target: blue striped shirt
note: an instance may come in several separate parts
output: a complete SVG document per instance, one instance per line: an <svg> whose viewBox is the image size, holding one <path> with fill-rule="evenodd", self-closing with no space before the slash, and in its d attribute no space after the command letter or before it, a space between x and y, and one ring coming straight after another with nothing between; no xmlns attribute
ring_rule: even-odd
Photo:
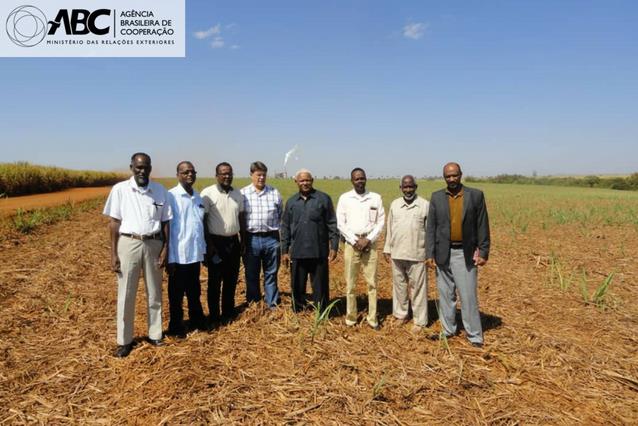
<svg viewBox="0 0 638 426"><path fill-rule="evenodd" d="M246 217L247 229L248 232L266 232L279 230L283 208L283 203L281 195L278 190L267 184L261 192L257 192L255 186L251 184L241 189L241 192L244 197L244 209Z"/></svg>
<svg viewBox="0 0 638 426"><path fill-rule="evenodd" d="M185 191L180 184L169 190L169 198L173 214L173 218L170 223L169 258L169 263L188 264L199 262L203 260L206 247L204 236L203 220L204 214L204 206L200 196L194 189L192 196Z"/></svg>

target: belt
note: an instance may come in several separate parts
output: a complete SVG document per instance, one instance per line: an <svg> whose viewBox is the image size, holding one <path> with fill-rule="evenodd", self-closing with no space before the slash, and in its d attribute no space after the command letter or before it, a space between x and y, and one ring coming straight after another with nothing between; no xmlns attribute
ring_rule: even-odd
<svg viewBox="0 0 638 426"><path fill-rule="evenodd" d="M223 239L232 240L238 238L237 234L232 235L230 236L226 236L214 234L208 234L213 238L219 239Z"/></svg>
<svg viewBox="0 0 638 426"><path fill-rule="evenodd" d="M268 231L264 232L249 232L250 235L264 237L279 237L279 231Z"/></svg>
<svg viewBox="0 0 638 426"><path fill-rule="evenodd" d="M142 241L149 240L162 240L162 232L158 232L153 234L147 235L142 235L131 233L120 233L120 235L126 237Z"/></svg>
<svg viewBox="0 0 638 426"><path fill-rule="evenodd" d="M463 243L461 242L450 242L450 246L451 248L458 249L463 248Z"/></svg>

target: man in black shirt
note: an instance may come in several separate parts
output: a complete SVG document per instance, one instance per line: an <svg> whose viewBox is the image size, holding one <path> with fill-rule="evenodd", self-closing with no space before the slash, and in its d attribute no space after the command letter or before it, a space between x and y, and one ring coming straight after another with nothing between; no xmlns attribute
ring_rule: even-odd
<svg viewBox="0 0 638 426"><path fill-rule="evenodd" d="M332 262L336 260L339 242L336 215L331 198L325 193L313 188L313 176L308 170L302 169L294 177L300 191L288 199L283 213L281 229L282 260L286 266L290 263L291 271L291 284L293 299L293 310L298 312L306 308L306 282L309 274L313 290L313 303L318 309L323 310L328 306L329 298L329 274L328 261Z"/></svg>

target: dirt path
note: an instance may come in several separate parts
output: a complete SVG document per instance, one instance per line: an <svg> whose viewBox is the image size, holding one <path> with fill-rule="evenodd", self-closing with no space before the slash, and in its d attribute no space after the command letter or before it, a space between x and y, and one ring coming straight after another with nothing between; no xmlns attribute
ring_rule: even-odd
<svg viewBox="0 0 638 426"><path fill-rule="evenodd" d="M75 188L58 192L6 198L0 199L0 216L12 215L17 209L30 210L40 208L50 207L64 204L69 201L78 202L107 195L112 187L107 187Z"/></svg>

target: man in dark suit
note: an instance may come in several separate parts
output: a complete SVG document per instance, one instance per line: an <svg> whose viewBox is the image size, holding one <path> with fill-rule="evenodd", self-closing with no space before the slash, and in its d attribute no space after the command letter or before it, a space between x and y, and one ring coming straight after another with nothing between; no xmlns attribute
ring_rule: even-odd
<svg viewBox="0 0 638 426"><path fill-rule="evenodd" d="M477 297L477 267L485 265L489 256L490 242L490 235L488 217L484 196L482 191L461 185L462 174L460 165L456 163L447 163L442 172L448 188L433 193L431 197L426 230L426 264L430 267L436 267L437 275L437 286L439 294L439 313L443 331L447 338L457 334L456 313L456 293L457 289L461 304L461 310L463 325L469 341L476 347L483 347L483 337Z"/></svg>

